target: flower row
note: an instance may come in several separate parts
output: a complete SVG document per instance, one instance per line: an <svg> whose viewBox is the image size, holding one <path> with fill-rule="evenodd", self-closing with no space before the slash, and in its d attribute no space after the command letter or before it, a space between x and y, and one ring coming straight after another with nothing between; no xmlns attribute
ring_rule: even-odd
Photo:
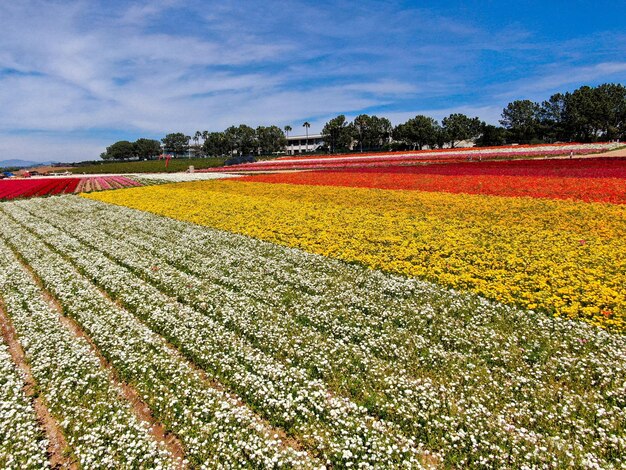
<svg viewBox="0 0 626 470"><path fill-rule="evenodd" d="M96 177L42 178L22 179L0 180L0 200L9 200L19 198L26 198L30 197L96 191L128 187L141 186L138 182L132 179L122 176L108 176L104 177Z"/></svg>
<svg viewBox="0 0 626 470"><path fill-rule="evenodd" d="M296 366L323 380L334 396L346 396L373 415L383 416L416 441L419 449L430 450L434 463L441 459L448 465L554 465L567 462L571 465L619 463L623 434L623 411L613 399L619 395L624 370L623 339L595 329L489 303L475 297L455 293L411 279L403 279L251 239L93 202L67 198L60 200L27 201L10 210L15 218L39 233L86 270L96 279L98 269L106 272L109 293L123 292L123 283L144 298L163 298L163 292L176 297L180 305L168 311L174 317L179 310L194 330L205 330L236 342L233 331L282 364ZM195 337L226 352L228 347L198 332ZM223 356L224 367L237 367L230 358ZM343 452L335 465L350 462ZM193 353L194 344L178 346ZM114 263L125 266L129 270L115 269ZM179 329L171 319L167 327Z"/></svg>
<svg viewBox="0 0 626 470"><path fill-rule="evenodd" d="M0 466L5 469L36 469L49 468L46 452L47 441L45 440L36 420L36 416L32 404L23 391L24 383L22 375L18 370L12 359L7 346L0 334Z"/></svg>
<svg viewBox="0 0 626 470"><path fill-rule="evenodd" d="M18 198L24 198L36 196L51 195L74 192L80 180L79 178L43 178L39 179L22 179L0 180L0 200L8 200Z"/></svg>
<svg viewBox="0 0 626 470"><path fill-rule="evenodd" d="M166 188L150 187L90 195L89 197L236 232L389 271L432 280L454 288L470 289L492 299L590 322L623 331L626 327L626 295L622 288L626 281L626 273L620 260L626 259L626 217L625 206L536 199L527 199L354 188L265 184L222 180L209 182L185 183Z"/></svg>
<svg viewBox="0 0 626 470"><path fill-rule="evenodd" d="M453 176L488 175L507 176L542 177L555 177L626 178L626 157L589 157L588 158L534 159L451 163L443 165L393 166L385 168L367 168L342 170L348 172L361 171L367 173L376 173L380 172L411 175L416 174L448 175Z"/></svg>
<svg viewBox="0 0 626 470"><path fill-rule="evenodd" d="M291 158L284 158L212 169L202 170L207 172L258 171L266 171L308 169L356 168L369 167L383 167L393 165L406 165L423 163L452 162L462 162L470 160L484 161L497 159L502 160L521 158L569 155L582 155L592 153L597 153L615 148L619 144L572 144L570 145L546 145L519 147L498 147L485 149L477 148L448 149L436 151L408 152L387 154L383 153L322 156Z"/></svg>
<svg viewBox="0 0 626 470"><path fill-rule="evenodd" d="M141 186L141 184L134 179L129 178L125 176L117 176L114 175L110 176L103 176L85 177L81 178L79 184L74 192L77 193L97 191L115 189L119 189L127 187L132 187Z"/></svg>
<svg viewBox="0 0 626 470"><path fill-rule="evenodd" d="M307 468L316 464L304 453L293 449L281 441L275 431L261 420L236 397L226 393L214 380L199 371L159 335L155 333L133 314L105 296L99 289L61 254L15 221L13 214L18 208L11 204L2 204L0 218L7 230L2 234L19 252L35 273L63 306L64 311L76 321L90 337L101 353L112 365L121 379L133 385L149 407L154 417L179 438L185 449L187 459L195 466L207 466L221 465L229 467L292 465ZM141 291L134 291L137 302L141 303L145 297ZM105 271L100 274L114 281L115 277ZM31 217L30 221L36 224L36 219Z"/></svg>
<svg viewBox="0 0 626 470"><path fill-rule="evenodd" d="M292 365L281 363L253 346L214 320L189 306L182 305L174 296L168 296L144 281L122 265L111 260L101 253L43 222L42 215L30 216L13 205L4 208L30 230L34 231L57 250L64 253L88 277L120 302L156 333L166 338L198 367L237 394L272 424L283 429L332 464L391 465L404 462L417 465L420 454L409 439L405 438L382 421L374 419L361 408L349 400L332 396L322 382L308 376L307 372Z"/></svg>
<svg viewBox="0 0 626 470"><path fill-rule="evenodd" d="M321 171L278 173L245 176L240 181L328 186L338 186L421 191L492 195L511 197L528 197L603 202L622 204L626 203L626 176L610 178L606 177L532 176L486 174L448 174L443 170L441 174L431 171L432 167L392 167L377 169L362 169L346 171ZM436 165L436 167L457 166L456 165Z"/></svg>
<svg viewBox="0 0 626 470"><path fill-rule="evenodd" d="M59 321L59 315L44 299L44 294L34 281L23 269L9 247L0 239L0 291L5 307L23 347L39 391L52 414L60 424L75 459L84 468L115 466L133 466L171 467L171 461L157 446L144 425L138 422L129 405L121 399L120 392L115 386L84 338L79 338Z"/></svg>
<svg viewBox="0 0 626 470"><path fill-rule="evenodd" d="M183 182L218 179L237 176L217 173L181 173L153 173L133 174L132 178L144 185L148 185Z"/></svg>
<svg viewBox="0 0 626 470"><path fill-rule="evenodd" d="M361 157L365 155L392 156L414 155L429 156L466 154L467 151L479 153L516 153L522 155L530 155L537 152L557 152L561 155L568 155L570 151L589 153L601 152L620 147L623 144L610 142L598 142L596 143L568 143L546 144L505 145L499 146L475 147L447 148L423 150L362 153L362 152L338 155L334 154L327 155L317 155L312 158L326 158ZM278 159L281 160L305 160L313 157L309 156L285 156Z"/></svg>

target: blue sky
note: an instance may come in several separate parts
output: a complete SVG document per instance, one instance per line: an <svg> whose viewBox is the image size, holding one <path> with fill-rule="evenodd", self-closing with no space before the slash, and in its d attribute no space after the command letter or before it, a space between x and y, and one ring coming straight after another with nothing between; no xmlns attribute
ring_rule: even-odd
<svg viewBox="0 0 626 470"><path fill-rule="evenodd" d="M544 100L553 93L606 82L626 83L626 33L621 24L626 13L625 1L362 1L358 2L242 1L40 1L0 2L3 29L0 33L0 160L13 158L68 161L97 159L106 146L119 139L160 138L170 131L192 134L197 130L222 130L232 124L292 126L297 133L306 119L312 124L310 132L318 132L328 119L342 113L350 117L363 113L385 115L395 124L421 113L440 119L452 112L462 112L496 124L506 103L516 99Z"/></svg>

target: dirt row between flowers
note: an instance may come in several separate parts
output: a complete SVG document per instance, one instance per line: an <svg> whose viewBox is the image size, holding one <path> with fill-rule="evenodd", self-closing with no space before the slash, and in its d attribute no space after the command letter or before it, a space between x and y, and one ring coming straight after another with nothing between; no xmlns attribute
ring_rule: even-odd
<svg viewBox="0 0 626 470"><path fill-rule="evenodd" d="M164 446L177 463L179 468L186 468L183 464L185 454L183 445L178 437L167 429L164 425L155 419L149 407L143 400L139 392L131 385L123 381L113 366L104 356L91 338L76 321L63 313L63 307L58 300L44 286L41 280L22 257L16 247L11 248L22 264L22 269L32 278L42 291L42 298L58 315L59 322L77 338L85 340L98 359L102 368L107 371L110 381L120 390L123 397L130 405L133 412L139 421L146 424L152 437ZM25 376L25 390L28 396L34 396L35 409L42 427L49 441L48 452L52 468L63 468L76 469L80 468L75 459L69 457L67 441L56 419L50 411L41 395L36 394L37 384L30 371L30 367L16 331L12 326L12 322L4 307L0 292L0 324L3 334L15 363Z"/></svg>
<svg viewBox="0 0 626 470"><path fill-rule="evenodd" d="M599 155L597 154L593 154L581 155L581 157L587 158L591 158L600 156L605 157L626 157L626 146L622 147L622 148L606 152Z"/></svg>
<svg viewBox="0 0 626 470"><path fill-rule="evenodd" d="M59 322L77 338L85 340L98 359L102 368L107 371L110 381L120 390L122 397L131 407L132 411L139 421L146 424L153 439L164 446L178 468L186 468L190 465L186 459L185 447L178 435L156 419L149 405L142 399L141 394L134 386L122 379L115 366L105 357L100 348L77 320L66 315L61 301L49 290L45 287L43 281L29 264L16 246L8 242L11 249L21 263L21 267L43 291L42 299L58 313ZM12 321L2 302L2 295L0 291L0 328L15 364L24 375L24 386L27 396L32 397L36 415L44 433L49 442L48 448L49 462L52 468L77 469L81 467L72 451L56 417L50 411L45 400L39 392L37 382L30 372L30 366L19 337L12 325ZM226 395L240 406L249 407L247 403L183 354L176 345L163 338L164 343L171 353L181 360L201 378L205 385ZM282 446L309 453L310 449L293 436L256 414L256 419L265 427L268 434L278 437L282 442ZM91 282L103 297L121 309L126 309L121 301L113 297L99 285ZM61 252L41 239L48 248L62 256L70 263L75 264ZM36 238L41 238L27 227L21 226ZM74 266L77 276L81 276L78 267ZM141 319L135 318L138 323L145 324Z"/></svg>
<svg viewBox="0 0 626 470"><path fill-rule="evenodd" d="M119 299L126 307L133 315L137 314L140 320L145 320L145 325L167 340L168 339L176 344L176 350L183 354L188 358L191 363L196 363L205 369L209 374L213 373L211 364L203 364L199 357L195 356L190 351L185 344L181 344L180 338L176 332L172 333L168 333L155 325L153 320L143 318L141 313L137 313L132 305L128 304L128 299L124 294L117 291L115 287L108 286L105 280L103 284L104 279L99 279L93 278L94 274L83 270L86 268L82 261L75 259L75 255L69 253L70 246L60 240L65 240L69 242L69 238L64 238L67 236L74 239L77 235L71 230L66 227L58 232L58 236L49 232L55 224L47 220L43 220L39 217L30 217L24 211L23 216L19 216L17 213L11 216L16 225L22 225L23 230L30 232L31 236L39 239L38 243L46 244L50 250L54 251L60 256L65 258L66 262L73 265L81 274L90 280L90 282L100 289L106 289L107 293L113 298ZM286 446L297 449L304 449L315 457L321 457L332 459L331 464L336 461L340 456L327 453L327 451L319 446L326 446L326 444L319 444L311 439L307 439L307 435L303 436L303 432L298 429L294 429L292 424L291 428L285 428L285 433L277 420L276 416L273 416L271 409L263 409L259 412L262 419L267 417L267 421L262 421L267 425L271 419L273 424L270 429L275 438L282 437L280 441ZM294 373L294 380L302 381L302 389L307 390L310 388L314 393L319 387L320 393L314 400L315 405L334 407L341 403L342 407L345 399L343 396L334 395L331 390L314 380L306 378L311 382L304 383L304 379L299 379ZM356 417L351 419L359 419L363 424L358 432L363 433L367 436L372 433L375 436L370 440L376 445L379 434L381 439L390 440L390 442L400 442L404 437L399 435L397 437L387 437L386 433L382 434L375 428L376 424L372 424L372 429L369 429L369 422L375 419L368 415L363 408L347 408L350 413L354 413ZM216 378L222 382L229 393L238 394L241 398L241 403L255 410L256 408L255 403L256 399L243 389L241 388L241 384L238 385L228 381L228 378L223 383L220 379L219 373ZM352 435L350 431L351 424L347 423L345 432L336 426L333 428L338 431L330 431L340 433L340 437L335 438L333 433L328 437L322 436L323 439L333 439L333 442L337 441L339 446L342 436L347 436L350 440ZM271 386L274 382L278 384L286 381L278 376L274 379L275 372L272 372L271 376L268 376L268 388L272 388ZM90 246L87 243L81 242L81 246L84 243L84 247L79 249L77 244L75 248L77 253L85 249L90 250L95 253L99 250ZM254 351L253 355L263 361L263 356L267 353L258 352L256 345L249 345ZM292 366L282 366L280 360L274 358L274 363L277 371ZM127 270L120 261L109 258L111 265L115 263L119 269ZM40 229L32 225L36 219L43 223ZM136 278L139 282L140 277L135 273L128 272L130 282L130 277ZM273 407L276 399L272 393L269 404ZM335 418L331 414L327 420L337 420L340 418ZM411 454L417 455L418 450L410 449ZM49 241L47 234L49 233L51 239L57 239L57 241ZM237 332L225 333L231 335L235 338ZM261 372L255 372L255 374L266 374L261 368ZM322 418L315 417L315 423ZM259 368L265 367L263 363L260 363ZM325 430L324 424L319 427ZM302 391L303 395L310 392ZM339 411L340 416L345 412ZM327 405L322 405L322 402L329 404ZM96 263L102 269L106 269ZM191 322L192 318L186 321ZM65 198L69 200L75 198ZM225 377L229 377L227 372ZM266 386L261 386L262 390ZM296 398L296 403L300 400ZM365 437L369 442L369 437ZM244 340L239 341L243 344ZM361 414L365 417L360 418ZM401 452L410 452L404 450ZM423 455L420 457L426 459ZM237 392L243 392L243 396L242 394ZM342 458L350 458L345 456ZM323 394L321 393L323 387ZM336 408L329 408L334 410ZM101 259L105 262L104 258ZM240 343L235 340L238 344ZM163 289L158 289L162 291ZM238 368L235 364L237 370ZM288 380L293 380L289 378ZM307 385L309 383L312 385Z"/></svg>
<svg viewBox="0 0 626 470"><path fill-rule="evenodd" d="M49 463L52 468L60 468L76 470L80 467L65 453L68 445L64 435L57 421L50 412L42 396L38 394L36 381L33 377L29 364L21 344L3 303L0 298L0 326L1 334L8 347L10 355L17 369L22 373L24 382L23 389L27 397L31 399L37 420L48 442L46 450L48 455Z"/></svg>

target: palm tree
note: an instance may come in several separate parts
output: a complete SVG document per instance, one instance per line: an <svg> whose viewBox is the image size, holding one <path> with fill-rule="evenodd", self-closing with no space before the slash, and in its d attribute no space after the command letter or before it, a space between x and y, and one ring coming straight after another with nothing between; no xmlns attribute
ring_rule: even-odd
<svg viewBox="0 0 626 470"><path fill-rule="evenodd" d="M288 140L289 135L289 131L290 132L293 130L291 126L289 125L285 125L283 129L284 129L285 135ZM288 146L289 146L289 142L287 140L287 146L286 144L287 152L288 153L289 153ZM294 153L295 153L293 150L291 151Z"/></svg>
<svg viewBox="0 0 626 470"><path fill-rule="evenodd" d="M202 136L202 134L200 131L196 131L193 139L195 143L195 147L194 150L195 156L197 156L199 152L199 141Z"/></svg>
<svg viewBox="0 0 626 470"><path fill-rule="evenodd" d="M310 123L307 121L306 120L302 127L305 127L306 133L306 143L305 152L308 153L308 131L310 127Z"/></svg>

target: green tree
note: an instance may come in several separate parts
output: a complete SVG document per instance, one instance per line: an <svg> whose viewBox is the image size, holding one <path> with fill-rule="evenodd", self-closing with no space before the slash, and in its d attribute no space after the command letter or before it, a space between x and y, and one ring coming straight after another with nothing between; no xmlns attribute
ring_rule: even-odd
<svg viewBox="0 0 626 470"><path fill-rule="evenodd" d="M193 147L193 151L195 155L199 155L201 152L200 140L202 137L202 132L200 131L196 131L193 137L194 144Z"/></svg>
<svg viewBox="0 0 626 470"><path fill-rule="evenodd" d="M165 136L162 140L165 152L174 154L175 155L183 155L187 152L189 148L189 144L191 137L186 135L182 133L170 133Z"/></svg>
<svg viewBox="0 0 626 470"><path fill-rule="evenodd" d="M435 148L435 147L440 149L445 148L446 143L449 143L450 139L446 130L437 123L435 129L435 142L431 148Z"/></svg>
<svg viewBox="0 0 626 470"><path fill-rule="evenodd" d="M568 93L564 94L560 93L556 93L547 100L542 102L539 117L541 131L540 132L545 140L552 142L556 141L571 140L571 136L568 127L567 107L571 95Z"/></svg>
<svg viewBox="0 0 626 470"><path fill-rule="evenodd" d="M476 140L476 145L481 147L492 146L498 146L506 144L507 140L507 130L502 127L492 125L488 124L482 123L480 135Z"/></svg>
<svg viewBox="0 0 626 470"><path fill-rule="evenodd" d="M529 100L518 100L509 103L502 113L502 118L500 122L510 133L512 139L520 143L530 143L534 140L540 137L541 108L539 104Z"/></svg>
<svg viewBox="0 0 626 470"><path fill-rule="evenodd" d="M613 84L607 83L595 87L583 86L570 93L552 95L549 100L542 103L541 110L542 125L549 140L575 140L585 142L600 140L614 140L626 137L626 87L620 84Z"/></svg>
<svg viewBox="0 0 626 470"><path fill-rule="evenodd" d="M351 129L350 129L346 120L345 115L340 115L328 121L325 125L322 131L322 136L326 145L331 153L346 151L351 148L352 142Z"/></svg>
<svg viewBox="0 0 626 470"><path fill-rule="evenodd" d="M106 153L107 159L114 160L120 160L129 159L135 156L135 148L134 144L128 141L124 140L125 141L119 141L106 148Z"/></svg>
<svg viewBox="0 0 626 470"><path fill-rule="evenodd" d="M456 143L463 140L474 140L480 135L482 123L478 117L470 118L462 113L454 113L442 119L442 127L445 133L446 141L450 144L450 148L454 148Z"/></svg>
<svg viewBox="0 0 626 470"><path fill-rule="evenodd" d="M157 140L143 138L139 138L134 144L134 152L137 157L144 159L150 159L155 157L161 154L161 146L159 141Z"/></svg>
<svg viewBox="0 0 626 470"><path fill-rule="evenodd" d="M381 118L375 115L371 116L363 114L356 117L350 125L352 136L361 152L365 149L368 150L374 150L379 149L387 143L392 133L393 129L390 121L386 118Z"/></svg>
<svg viewBox="0 0 626 470"><path fill-rule="evenodd" d="M244 124L240 124L238 127L231 126L224 131L225 137L231 152L236 152L241 155L246 155L251 153L257 147L256 138L256 134L254 129Z"/></svg>
<svg viewBox="0 0 626 470"><path fill-rule="evenodd" d="M435 146L440 135L440 127L435 119L422 115L418 115L413 118L409 119L406 123L398 125L393 131L393 136L395 140L402 142L407 146L413 150L417 149L421 150L426 145L431 147Z"/></svg>
<svg viewBox="0 0 626 470"><path fill-rule="evenodd" d="M624 137L626 129L626 87L620 84L611 84L607 83L598 86L592 90L596 107L591 119L596 129L597 138L601 140L613 140Z"/></svg>
<svg viewBox="0 0 626 470"><path fill-rule="evenodd" d="M285 125L283 129L285 133L285 136L288 137L290 132L293 130L291 126L289 125Z"/></svg>
<svg viewBox="0 0 626 470"><path fill-rule="evenodd" d="M304 129L305 127L306 135L306 139L305 152L308 152L309 148L308 143L308 134L310 126L310 123L307 121L306 120L303 124Z"/></svg>
<svg viewBox="0 0 626 470"><path fill-rule="evenodd" d="M380 149L389 144L393 131L393 127L389 119L384 117L375 116L372 116L371 131L368 136L366 143L369 149Z"/></svg>
<svg viewBox="0 0 626 470"><path fill-rule="evenodd" d="M203 153L208 156L222 156L228 154L230 149L230 146L224 132L209 132L203 137L204 141L202 147Z"/></svg>
<svg viewBox="0 0 626 470"><path fill-rule="evenodd" d="M287 142L287 140L281 129L276 126L268 126L270 127L259 126L256 130L256 138L258 145L260 154L265 155L270 155L279 152L284 152Z"/></svg>
<svg viewBox="0 0 626 470"><path fill-rule="evenodd" d="M598 104L596 101L596 95L591 87L587 86L583 86L574 91L568 98L566 102L566 125L569 132L570 140L589 142L597 139L598 135L598 124L597 120L598 110Z"/></svg>

